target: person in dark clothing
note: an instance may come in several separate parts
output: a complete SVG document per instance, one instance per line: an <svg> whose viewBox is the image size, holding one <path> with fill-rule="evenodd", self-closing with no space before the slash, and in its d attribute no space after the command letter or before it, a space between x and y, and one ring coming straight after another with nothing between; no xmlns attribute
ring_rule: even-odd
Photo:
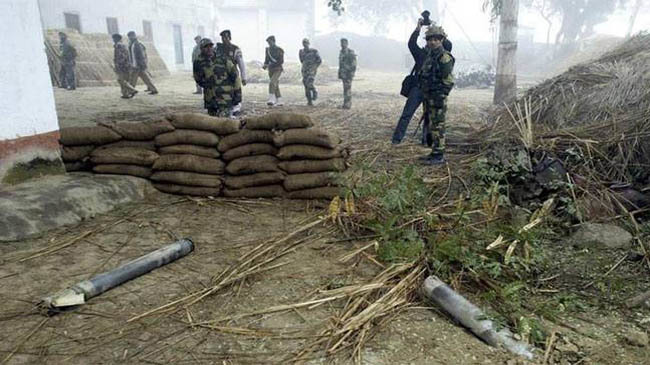
<svg viewBox="0 0 650 365"><path fill-rule="evenodd" d="M424 96L417 84L414 84L409 91L406 103L392 137L392 144L395 145L401 143L405 136L409 124L413 116L424 100ZM416 75L421 68L426 54L426 48L422 48L418 46L417 41L421 31L422 25L422 19L419 19L416 28L410 37L408 43L409 50L415 62L411 75ZM443 42L443 47L446 51L451 52L453 44L446 37ZM427 131L423 127L422 144L426 145L426 139Z"/></svg>
<svg viewBox="0 0 650 365"><path fill-rule="evenodd" d="M75 48L71 44L66 33L59 32L60 42L60 56L61 68L59 73L60 87L70 90L75 90L76 88L75 68L76 64L77 52Z"/></svg>

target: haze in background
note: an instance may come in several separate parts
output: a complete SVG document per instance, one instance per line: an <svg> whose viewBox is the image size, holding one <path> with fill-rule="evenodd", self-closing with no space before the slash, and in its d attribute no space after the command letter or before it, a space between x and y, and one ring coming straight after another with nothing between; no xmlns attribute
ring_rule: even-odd
<svg viewBox="0 0 650 365"><path fill-rule="evenodd" d="M483 0L457 0L449 1L441 0L440 5L441 23L449 35L455 39L471 40L473 42L491 42L494 36L488 15L482 11ZM385 34L373 34L373 29L351 19L343 13L340 19L336 19L338 26L334 25L331 19L336 17L328 8L325 0L316 0L316 30L320 35L335 31L350 32L366 35L384 36L388 38L400 41L405 41L414 29L417 18L414 18L408 22L387 14L386 19L389 31ZM608 21L595 27L596 33L621 37L626 35L630 13L629 9L616 10L610 17ZM519 22L521 26L533 28L535 42L546 43L547 23L533 11L521 7ZM650 14L641 10L636 20L633 33L650 28ZM559 19L551 30L551 43L560 25ZM633 6L632 1L627 8Z"/></svg>

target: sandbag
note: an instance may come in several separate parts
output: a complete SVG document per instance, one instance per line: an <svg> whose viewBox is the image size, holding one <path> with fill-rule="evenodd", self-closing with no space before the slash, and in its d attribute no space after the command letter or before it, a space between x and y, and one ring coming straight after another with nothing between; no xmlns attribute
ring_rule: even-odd
<svg viewBox="0 0 650 365"><path fill-rule="evenodd" d="M134 148L108 148L104 149L95 149L91 154L91 161L95 164L125 164L145 166L150 166L155 162L158 157L158 154L154 152L142 149Z"/></svg>
<svg viewBox="0 0 650 365"><path fill-rule="evenodd" d="M61 148L61 157L64 162L70 162L81 161L88 157L91 153L96 147L94 145L76 146L65 146L64 144Z"/></svg>
<svg viewBox="0 0 650 365"><path fill-rule="evenodd" d="M307 160L285 161L280 162L278 166L280 169L290 174L296 174L314 172L336 171L338 172L346 170L345 160L342 158L333 158L335 159L319 160Z"/></svg>
<svg viewBox="0 0 650 365"><path fill-rule="evenodd" d="M325 148L325 147L305 145L288 145L281 148L276 156L282 160L301 160L308 159L323 160L342 157L342 150L338 148L334 149Z"/></svg>
<svg viewBox="0 0 650 365"><path fill-rule="evenodd" d="M162 182L190 186L195 186L217 188L221 187L222 183L220 179L213 175L179 171L157 171L151 175L150 179L157 182Z"/></svg>
<svg viewBox="0 0 650 365"><path fill-rule="evenodd" d="M233 120L228 118L219 118L197 113L178 113L169 115L170 122L175 128L182 129L192 129L212 132L218 135L227 135L236 133L240 130L241 122L237 120Z"/></svg>
<svg viewBox="0 0 650 365"><path fill-rule="evenodd" d="M186 154L199 156L213 158L219 158L220 154L216 148L212 147L206 147L194 145L181 144L179 145L175 145L167 146L159 148L158 152L160 155L177 154Z"/></svg>
<svg viewBox="0 0 650 365"><path fill-rule="evenodd" d="M226 151L223 155L223 160L230 161L242 157L267 154L268 155L273 155L277 154L278 150L273 145L264 143L254 143L250 144L246 144Z"/></svg>
<svg viewBox="0 0 650 365"><path fill-rule="evenodd" d="M209 147L216 147L219 143L219 138L213 133L204 131L179 129L174 131L158 135L155 139L156 146L161 147L182 144L187 144L204 146Z"/></svg>
<svg viewBox="0 0 650 365"><path fill-rule="evenodd" d="M249 187L270 185L275 184L282 183L285 177L284 173L278 172L266 172L254 174L239 176L227 176L224 178L225 186L231 189L240 189Z"/></svg>
<svg viewBox="0 0 650 365"><path fill-rule="evenodd" d="M119 134L108 128L103 126L95 126L91 127L69 127L60 129L60 143L66 146L89 145L101 145L117 141L122 138Z"/></svg>
<svg viewBox="0 0 650 365"><path fill-rule="evenodd" d="M158 190L165 193L182 195L201 196L211 196L215 197L220 195L221 191L221 188L216 188L202 187L179 185L173 184L157 183L153 183L153 186Z"/></svg>
<svg viewBox="0 0 650 365"><path fill-rule="evenodd" d="M93 172L100 174L108 174L127 175L145 178L149 178L153 172L150 167L141 166L125 164L100 164L93 167Z"/></svg>
<svg viewBox="0 0 650 365"><path fill-rule="evenodd" d="M244 121L245 128L252 130L285 130L295 128L308 128L314 126L311 118L307 115L292 113L270 113L262 116L246 118Z"/></svg>
<svg viewBox="0 0 650 365"><path fill-rule="evenodd" d="M307 173L291 175L287 176L283 183L285 190L292 191L335 185L338 178L339 174L332 172L320 172L318 173Z"/></svg>
<svg viewBox="0 0 650 365"><path fill-rule="evenodd" d="M64 162L64 165L66 172L87 171L92 171L92 164L87 160L85 161Z"/></svg>
<svg viewBox="0 0 650 365"><path fill-rule="evenodd" d="M278 171L278 160L273 156L265 155L242 157L229 162L225 170L231 175L242 175L259 173L264 172L274 172Z"/></svg>
<svg viewBox="0 0 650 365"><path fill-rule="evenodd" d="M97 148L101 149L110 148L127 148L127 147L143 149L151 151L155 151L156 147L153 140L147 141L139 141L123 140L99 146Z"/></svg>
<svg viewBox="0 0 650 365"><path fill-rule="evenodd" d="M243 198L262 198L283 197L286 193L281 185L268 185L266 186L259 186L240 189L224 189L223 194L225 196L234 198L238 197Z"/></svg>
<svg viewBox="0 0 650 365"><path fill-rule="evenodd" d="M143 141L153 140L157 135L169 132L174 131L174 127L170 122L165 119L158 120L141 122L120 122L102 123L101 125L106 126L120 135L126 140Z"/></svg>
<svg viewBox="0 0 650 365"><path fill-rule="evenodd" d="M286 197L290 199L331 199L337 196L343 197L344 192L343 188L332 186L330 187L323 187L301 190L294 191L287 193Z"/></svg>
<svg viewBox="0 0 650 365"><path fill-rule="evenodd" d="M308 129L292 129L279 133L274 136L274 144L279 147L292 144L299 144L319 146L330 148L334 148L341 143L341 139L337 136L329 133L323 129L312 128Z"/></svg>
<svg viewBox="0 0 650 365"><path fill-rule="evenodd" d="M273 144L273 136L272 132L259 130L255 131L249 130L244 129L236 133L222 138L218 145L218 150L222 153L239 146L247 144L258 143L264 143Z"/></svg>
<svg viewBox="0 0 650 365"><path fill-rule="evenodd" d="M162 155L154 162L153 167L154 170L176 171L184 171L208 174L217 175L222 175L224 172L225 163L220 160L211 158L185 154L170 154L168 155Z"/></svg>

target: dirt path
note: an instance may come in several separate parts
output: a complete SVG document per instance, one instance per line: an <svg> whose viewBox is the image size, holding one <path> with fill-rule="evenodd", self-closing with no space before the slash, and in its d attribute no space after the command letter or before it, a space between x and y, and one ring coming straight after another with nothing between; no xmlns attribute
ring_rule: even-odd
<svg viewBox="0 0 650 365"><path fill-rule="evenodd" d="M340 300L309 308L235 318L231 317L280 305L297 303L313 298L316 291L364 283L384 269L364 254L344 263L339 259L371 241L346 241L334 226L320 224L291 239L296 247L276 262L287 265L251 277L234 287L225 288L179 312L153 315L129 322L131 318L210 286L215 277L268 239L282 237L319 218L327 207L317 203L276 200L192 200L153 192L145 202L125 206L75 226L52 231L42 237L0 246L0 298L5 303L0 314L0 363L7 357L11 363L86 364L94 363L233 364L288 363L287 359L315 337L345 304ZM320 85L321 98L315 108L304 106L301 86L282 86L288 104L281 109L310 114L327 129L336 130L353 149L353 162L391 169L413 161L427 151L411 141L398 147L391 147L389 139L405 99L396 95L402 75L361 72L355 84L354 108L348 111L335 108L341 101L340 84ZM364 364L488 364L519 363L509 354L487 346L431 308L412 308L389 320L363 351ZM103 120L140 120L179 110L201 111L201 98L191 94L194 86L187 73L156 82L161 92L159 96L140 96L131 100L120 100L117 88L85 88L73 93L56 89L55 95L62 126L83 125ZM180 237L192 237L196 244L196 251L182 259L103 294L77 310L47 318L32 311L32 304L42 297L157 248ZM450 131L460 133L477 121L480 110L492 100L489 91L455 91L450 98ZM254 84L245 87L245 110L251 114L267 112L265 85ZM613 327L596 336L593 353L618 346ZM92 233L71 246L57 252L20 262L37 251L77 238L88 231ZM620 364L635 364L642 353L617 359ZM589 323L573 323L573 328L591 328ZM464 158L452 150L452 162ZM611 351L596 359L610 360ZM350 363L344 356L335 362ZM319 358L309 363L324 363Z"/></svg>

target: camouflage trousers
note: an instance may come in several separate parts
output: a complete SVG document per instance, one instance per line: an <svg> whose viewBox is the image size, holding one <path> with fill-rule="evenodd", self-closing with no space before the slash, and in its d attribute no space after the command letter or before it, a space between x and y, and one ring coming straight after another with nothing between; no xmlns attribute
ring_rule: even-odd
<svg viewBox="0 0 650 365"><path fill-rule="evenodd" d="M222 86L220 91L218 87L212 87L204 88L204 105L207 110L209 115L220 117L229 117L230 115L233 104L233 95L234 91L232 86Z"/></svg>
<svg viewBox="0 0 650 365"><path fill-rule="evenodd" d="M279 80L283 70L270 70L269 68L269 72L268 70L270 80L269 85L269 94L272 94L279 98L281 95L279 85Z"/></svg>
<svg viewBox="0 0 650 365"><path fill-rule="evenodd" d="M129 82L129 75L128 71L126 72L120 71L116 71L117 76L117 80L121 88L122 97L123 96L128 97L137 92L137 91Z"/></svg>
<svg viewBox="0 0 650 365"><path fill-rule="evenodd" d="M302 81L304 86L305 92L305 94L308 100L312 100L315 93L316 93L316 89L314 85L315 78L316 74L316 70L303 70L302 73Z"/></svg>
<svg viewBox="0 0 650 365"><path fill-rule="evenodd" d="M445 127L447 107L447 102L446 98L442 98L442 103L438 102L439 103L434 102L434 98L426 95L424 100L425 116L428 120L429 126L426 138L432 142L432 150L431 154L444 154L446 145L445 140Z"/></svg>
<svg viewBox="0 0 650 365"><path fill-rule="evenodd" d="M352 100L352 79L342 79L343 87L343 93L344 99L343 108L348 108L348 110L351 106Z"/></svg>
<svg viewBox="0 0 650 365"><path fill-rule="evenodd" d="M233 92L233 97L232 104L233 106L237 105L242 102L243 98L242 89L242 81L240 76L238 76L235 82L235 88Z"/></svg>

